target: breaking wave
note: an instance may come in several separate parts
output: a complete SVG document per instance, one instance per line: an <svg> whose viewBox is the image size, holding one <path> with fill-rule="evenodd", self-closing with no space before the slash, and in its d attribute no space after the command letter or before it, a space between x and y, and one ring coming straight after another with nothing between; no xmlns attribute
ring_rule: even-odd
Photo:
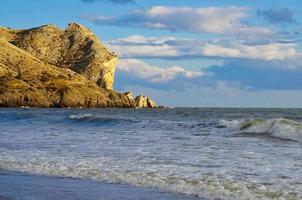
<svg viewBox="0 0 302 200"><path fill-rule="evenodd" d="M184 177L172 175L167 172L164 173L159 171L156 173L152 172L136 171L121 169L116 170L114 165L110 168L104 168L103 163L97 163L90 161L75 163L66 163L67 158L53 158L53 157L41 159L33 158L31 162L19 160L15 158L2 156L0 159L0 164L1 168L15 171L26 172L31 174L78 178L122 184L127 184L145 187L159 188L164 191L175 192L210 199L224 199L229 200L236 199L241 200L252 199L256 199L257 196L262 199L267 200L271 199L271 196L279 197L279 199L293 199L294 195L288 194L278 189L273 190L269 189L264 189L256 185L242 181L237 181L230 178L224 178L217 174L209 174L202 177ZM97 166L103 166L100 168Z"/></svg>
<svg viewBox="0 0 302 200"><path fill-rule="evenodd" d="M298 141L302 142L302 123L297 121L282 118L276 119L269 119L255 118L251 118L253 119L239 120L230 120L232 121L222 120L220 121L220 125L224 126L228 128L234 129L243 134L245 133L256 134L268 134L272 136L273 137L290 140Z"/></svg>
<svg viewBox="0 0 302 200"><path fill-rule="evenodd" d="M136 121L128 118L116 118L112 117L95 115L89 114L80 114L78 115L69 115L69 119L75 122L93 123L100 125L108 124L109 125L114 125L122 123L123 124L127 124L136 123Z"/></svg>

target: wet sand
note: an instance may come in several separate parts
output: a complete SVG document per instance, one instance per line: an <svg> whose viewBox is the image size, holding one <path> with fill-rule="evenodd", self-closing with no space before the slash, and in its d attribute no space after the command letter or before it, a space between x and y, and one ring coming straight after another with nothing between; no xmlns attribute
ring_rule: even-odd
<svg viewBox="0 0 302 200"><path fill-rule="evenodd" d="M204 200L206 199L179 194L164 192L157 189L153 189L120 184L107 183L88 180L68 178L43 176L37 176L23 173L0 170L0 200L12 200L16 199L21 200L29 200L33 199L46 200L52 200L54 199L58 200L62 199L67 200L154 200Z"/></svg>

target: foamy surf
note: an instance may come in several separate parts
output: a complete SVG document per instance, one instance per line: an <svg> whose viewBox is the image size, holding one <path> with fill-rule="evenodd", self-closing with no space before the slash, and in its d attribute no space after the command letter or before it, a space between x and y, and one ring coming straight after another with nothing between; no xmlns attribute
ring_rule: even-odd
<svg viewBox="0 0 302 200"><path fill-rule="evenodd" d="M232 120L228 121L226 120L222 120L221 119L220 124L227 127L228 128L234 129L238 131L238 133L263 134L268 134L274 137L290 140L298 141L302 142L302 123L296 121L283 118L274 119L252 118L253 119L239 120Z"/></svg>
<svg viewBox="0 0 302 200"><path fill-rule="evenodd" d="M116 170L115 167L109 168L97 168L103 165L92 161L89 162L71 163L61 160L64 158L54 158L38 160L32 159L36 161L29 163L26 161L16 161L8 157L6 161L0 159L0 166L4 169L29 173L33 175L41 175L65 177L85 179L86 180L93 180L103 182L126 184L142 187L156 188L163 191L189 195L212 200L220 199L229 200L249 200L260 199L264 200L277 199L284 200L291 199L295 200L295 195L286 192L279 189L272 189L264 185L255 183L251 183L244 181L240 181L224 177L224 175L219 172L202 176L194 175L193 174L183 177L174 175L166 166L162 166L161 172L157 173L150 171L133 171L125 169ZM59 160L55 164L54 160Z"/></svg>

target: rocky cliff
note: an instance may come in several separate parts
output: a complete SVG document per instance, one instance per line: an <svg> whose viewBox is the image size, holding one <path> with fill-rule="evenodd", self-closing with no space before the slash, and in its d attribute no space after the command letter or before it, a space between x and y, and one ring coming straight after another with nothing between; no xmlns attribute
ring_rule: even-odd
<svg viewBox="0 0 302 200"><path fill-rule="evenodd" d="M146 99L138 98L134 99L127 94L120 94L111 89L114 81L114 74L118 59L116 55L105 47L91 31L81 25L72 22L64 31L53 25L47 25L35 28L24 30L15 30L4 28L0 28L0 106L5 107L30 106L31 107L156 107L155 104L142 103Z"/></svg>

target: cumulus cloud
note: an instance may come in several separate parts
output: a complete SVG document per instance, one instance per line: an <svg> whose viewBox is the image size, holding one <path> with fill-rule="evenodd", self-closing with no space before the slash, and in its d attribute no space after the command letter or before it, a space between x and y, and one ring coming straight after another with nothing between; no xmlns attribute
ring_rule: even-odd
<svg viewBox="0 0 302 200"><path fill-rule="evenodd" d="M184 69L183 67L177 66L161 67L149 65L142 61L135 59L121 59L119 62L116 74L117 78L116 77L117 82L116 85L118 88L122 88L129 84L136 85L141 85L153 88L170 89L174 88L180 89L190 85L194 82L203 77L208 75L201 71L192 71Z"/></svg>
<svg viewBox="0 0 302 200"><path fill-rule="evenodd" d="M153 97L158 101L166 105L192 105L225 106L228 104L231 106L257 106L256 105L268 106L273 103L282 103L282 101L276 101L275 96L288 102L281 105L302 105L300 101L282 95L293 95L297 93L301 94L301 88L302 82L301 78L302 72L302 66L300 62L300 69L296 70L279 67L288 64L284 61L271 61L233 60L226 62L219 66L213 66L202 71L191 71L179 66L161 67L149 65L142 61L135 59L121 59L117 69L116 76L115 88L122 91L131 90L138 94L142 92ZM145 88L142 90L136 90L136 88ZM148 91L154 91L154 93L148 93ZM198 101L202 96L202 102ZM252 99L247 98L252 96ZM169 101L172 97L174 99Z"/></svg>
<svg viewBox="0 0 302 200"><path fill-rule="evenodd" d="M107 1L112 3L121 4L134 3L134 1L132 0L81 0L86 3L90 3L98 1Z"/></svg>
<svg viewBox="0 0 302 200"><path fill-rule="evenodd" d="M284 7L285 8L275 9L271 8L267 10L259 11L258 14L266 19L271 23L275 24L286 23L294 23L295 21L293 12L288 8Z"/></svg>
<svg viewBox="0 0 302 200"><path fill-rule="evenodd" d="M201 72L197 72L185 70L185 69L179 66L173 66L165 68L162 68L154 66L149 65L139 60L133 59L122 59L120 61L118 70L124 72L125 72L144 80L155 83L162 83L170 81L178 77L182 77L188 79L192 79L198 77L205 75Z"/></svg>
<svg viewBox="0 0 302 200"><path fill-rule="evenodd" d="M209 57L220 58L236 58L245 59L268 60L283 60L293 58L299 54L298 47L296 43L270 42L262 44L249 44L244 41L226 40L220 39L206 40L204 41L200 40L170 37L146 37L139 35L134 35L126 38L122 38L110 41L107 44L123 58L164 58L169 59L176 58L181 59Z"/></svg>
<svg viewBox="0 0 302 200"><path fill-rule="evenodd" d="M229 34L237 34L247 36L267 37L273 34L271 30L264 27L250 26L242 22L248 15L249 8L243 7L236 7L232 6L228 7L203 7L199 8L185 7L176 7L156 6L146 9L137 9L125 15L115 18L114 17L110 18L99 15L83 15L80 17L97 24L104 25L110 25L156 29L161 29L173 31L182 31L200 33Z"/></svg>
<svg viewBox="0 0 302 200"><path fill-rule="evenodd" d="M149 65L142 61L135 59L121 59L117 69L116 78L118 88L121 89L128 85L135 85L162 90L172 89L177 90L185 90L192 88L212 87L219 82L226 82L235 86L239 85L243 88L251 90L302 90L302 66L301 62L295 63L295 69L288 67L288 65L291 66L291 62L287 61L269 61L247 60L232 60L226 61L218 66L214 65L200 71L191 71L179 66L160 67Z"/></svg>

